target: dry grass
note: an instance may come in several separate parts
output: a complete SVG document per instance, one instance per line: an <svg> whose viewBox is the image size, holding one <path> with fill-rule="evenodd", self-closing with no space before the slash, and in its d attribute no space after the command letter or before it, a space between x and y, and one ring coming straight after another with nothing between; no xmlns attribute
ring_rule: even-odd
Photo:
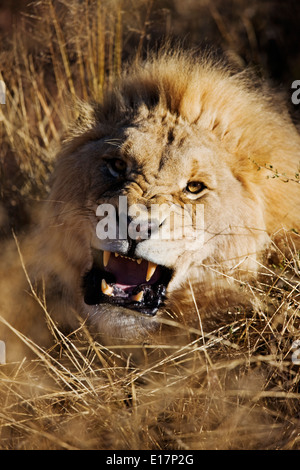
<svg viewBox="0 0 300 470"><path fill-rule="evenodd" d="M0 449L300 449L299 365L292 363L292 343L299 338L299 254L292 248L289 262L276 247L278 256L276 264L267 266L257 284L241 286L254 305L251 312L240 309L229 313L230 321L207 333L200 329L187 331L189 341L179 346L164 344L154 347L148 346L135 348L106 348L92 340L84 325L70 336L65 336L52 321L42 297L38 298L32 285L28 285L29 292L41 306L54 339L55 346L49 351L44 350L17 331L14 332L32 349L35 358L0 366ZM56 150L65 129L76 116L76 110L65 105L66 96L101 100L104 92L119 75L124 55L141 54L147 37L149 19L153 2L108 1L58 2L35 2L27 16L23 16L1 58L2 76L7 85L7 104L0 107L1 162L0 171L0 228L2 237L10 237L12 226L17 233L26 229L28 223L35 222L32 207L45 197ZM218 10L209 11L223 35L232 38L232 30L228 31ZM165 27L167 32L170 19L167 13ZM175 332L183 327L173 324ZM130 40L135 44L135 50L130 48ZM251 23L247 30L251 37Z"/></svg>
<svg viewBox="0 0 300 470"><path fill-rule="evenodd" d="M299 284L295 267L289 264L267 272L268 280L246 288L258 306L251 312L239 311L232 313L232 321L208 333L195 330L189 332L190 342L179 346L166 345L138 347L142 353L136 363L134 347L106 348L93 341L84 325L76 332L67 337L62 334L44 310L57 345L47 352L23 336L23 340L35 354L37 359L8 364L0 368L1 389L0 394L1 412L0 417L1 449L169 449L299 449L299 366L292 363L292 342L299 338Z"/></svg>

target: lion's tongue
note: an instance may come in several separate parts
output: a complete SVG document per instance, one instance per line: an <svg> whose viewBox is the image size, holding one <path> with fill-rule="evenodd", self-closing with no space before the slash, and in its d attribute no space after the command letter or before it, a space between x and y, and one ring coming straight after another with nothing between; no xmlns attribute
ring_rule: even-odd
<svg viewBox="0 0 300 470"><path fill-rule="evenodd" d="M146 283L153 284L159 279L160 275L160 271L158 265L157 267L149 280L147 282L147 273L149 277L149 270L148 272L149 265L148 261L144 260L141 261L140 264L136 261L126 258L120 256L116 257L113 253L109 258L107 265L105 268L106 271L114 275L115 279L115 284L119 287L125 290L131 287Z"/></svg>

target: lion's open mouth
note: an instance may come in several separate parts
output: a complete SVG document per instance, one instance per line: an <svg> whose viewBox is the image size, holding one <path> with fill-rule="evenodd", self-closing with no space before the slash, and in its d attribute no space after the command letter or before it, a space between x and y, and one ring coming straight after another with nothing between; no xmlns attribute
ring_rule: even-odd
<svg viewBox="0 0 300 470"><path fill-rule="evenodd" d="M172 277L172 270L163 266L155 264L142 258L138 259L126 257L117 253L113 253L106 251L100 252L100 250L94 258L94 263L92 269L84 276L83 285L84 300L86 304L93 305L104 303L112 304L138 311L147 315L155 315L158 309L162 305L166 295L166 289Z"/></svg>

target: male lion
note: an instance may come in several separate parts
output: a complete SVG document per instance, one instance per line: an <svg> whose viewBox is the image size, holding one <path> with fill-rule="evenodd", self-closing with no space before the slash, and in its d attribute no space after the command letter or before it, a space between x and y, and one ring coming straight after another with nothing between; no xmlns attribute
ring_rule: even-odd
<svg viewBox="0 0 300 470"><path fill-rule="evenodd" d="M209 297L213 296L221 309L226 306L236 285L253 277L257 271L259 258L270 243L271 238L283 230L298 229L299 186L295 180L300 158L300 138L287 113L274 107L270 98L252 86L245 73L234 74L229 68L208 59L201 60L182 52L163 52L145 62L128 68L114 88L106 94L102 103L81 105L81 114L63 145L53 177L51 193L42 213L38 259L35 263L35 276L43 278L50 298L57 300L49 306L54 319L74 329L80 316L92 330L110 342L143 342L149 335L154 336L169 312L177 311L177 320L193 317L209 314ZM189 310L186 306L191 298L198 307ZM107 237L98 235L106 223ZM163 236L166 226L169 237Z"/></svg>

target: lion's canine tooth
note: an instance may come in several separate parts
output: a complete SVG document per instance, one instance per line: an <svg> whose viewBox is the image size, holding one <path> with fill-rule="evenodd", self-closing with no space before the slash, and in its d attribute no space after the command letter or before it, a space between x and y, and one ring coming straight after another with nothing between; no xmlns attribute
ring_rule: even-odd
<svg viewBox="0 0 300 470"><path fill-rule="evenodd" d="M138 260L137 258L137 263L140 264L142 263L142 259L140 257Z"/></svg>
<svg viewBox="0 0 300 470"><path fill-rule="evenodd" d="M146 279L147 283L152 277L155 272L157 265L158 264L153 263L150 261L148 261L148 265L146 277Z"/></svg>
<svg viewBox="0 0 300 470"><path fill-rule="evenodd" d="M143 291L141 291L137 294L132 296L132 300L140 302L142 301L144 295Z"/></svg>
<svg viewBox="0 0 300 470"><path fill-rule="evenodd" d="M112 295L113 289L113 288L106 283L105 279L102 279L101 285L101 289L104 294L110 296Z"/></svg>
<svg viewBox="0 0 300 470"><path fill-rule="evenodd" d="M116 252L114 253L115 257L118 257L120 255Z"/></svg>
<svg viewBox="0 0 300 470"><path fill-rule="evenodd" d="M103 263L104 267L106 267L108 263L110 258L111 252L107 251L103 251Z"/></svg>

